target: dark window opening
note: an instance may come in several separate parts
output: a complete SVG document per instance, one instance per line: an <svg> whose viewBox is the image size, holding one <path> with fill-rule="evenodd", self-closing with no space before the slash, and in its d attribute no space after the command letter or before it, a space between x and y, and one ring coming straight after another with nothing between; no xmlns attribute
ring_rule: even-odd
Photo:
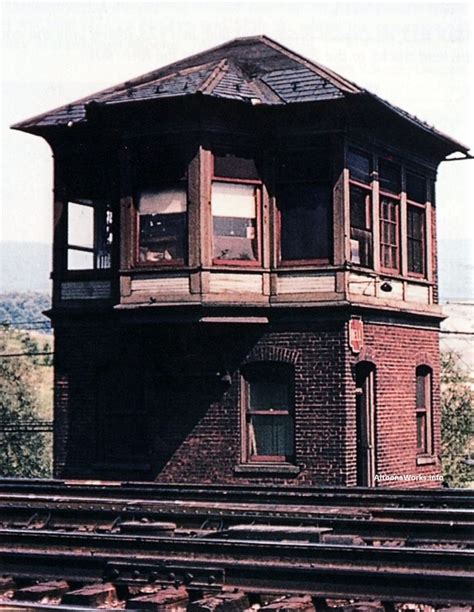
<svg viewBox="0 0 474 612"><path fill-rule="evenodd" d="M244 154L237 155L232 153L219 153L214 156L214 177L256 180L260 180L260 175L257 163L253 156L248 156Z"/></svg>
<svg viewBox="0 0 474 612"><path fill-rule="evenodd" d="M407 173L406 178L406 187L407 199L422 204L426 203L426 182L425 178L411 173Z"/></svg>
<svg viewBox="0 0 474 612"><path fill-rule="evenodd" d="M422 207L407 205L407 236L408 258L408 271L413 273L425 275L425 209Z"/></svg>
<svg viewBox="0 0 474 612"><path fill-rule="evenodd" d="M244 376L244 407L245 429L244 433L245 443L245 453L247 461L285 461L292 460L294 452L293 381L291 368L285 364L259 364L246 368Z"/></svg>
<svg viewBox="0 0 474 612"><path fill-rule="evenodd" d="M432 454L432 394L431 390L432 378L432 374L431 369L425 366L419 366L416 371L416 445L418 454Z"/></svg>
<svg viewBox="0 0 474 612"><path fill-rule="evenodd" d="M102 201L86 199L77 199L68 202L67 216L68 220L67 229L67 270L83 270L106 269L111 267L113 235L113 214L110 205Z"/></svg>
<svg viewBox="0 0 474 612"><path fill-rule="evenodd" d="M379 173L380 190L397 194L399 194L401 189L401 171L399 166L387 160L381 159L379 162Z"/></svg>
<svg viewBox="0 0 474 612"><path fill-rule="evenodd" d="M373 263L372 250L372 204L371 191L354 185L350 185L350 209L351 231L351 262L365 267L372 267Z"/></svg>
<svg viewBox="0 0 474 612"><path fill-rule="evenodd" d="M398 271L400 266L399 251L399 201L382 196L380 200L380 250L381 266L386 269Z"/></svg>
<svg viewBox="0 0 474 612"><path fill-rule="evenodd" d="M332 249L332 190L329 184L321 184L294 183L290 184L280 185L278 193L278 206L280 214L280 245L281 261L288 262L302 260L321 260L325 262L330 260Z"/></svg>
<svg viewBox="0 0 474 612"><path fill-rule="evenodd" d="M371 182L372 176L372 163L371 156L355 150L353 149L349 149L348 154L348 163L350 179L362 182L368 184Z"/></svg>

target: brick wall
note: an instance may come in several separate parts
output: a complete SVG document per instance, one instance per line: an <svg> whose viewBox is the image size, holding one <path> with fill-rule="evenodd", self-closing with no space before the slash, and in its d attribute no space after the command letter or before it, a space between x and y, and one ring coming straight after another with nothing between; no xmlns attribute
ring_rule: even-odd
<svg viewBox="0 0 474 612"><path fill-rule="evenodd" d="M415 367L422 364L430 365L434 370L435 454L439 453L439 368L437 332L400 326L365 323L365 348L359 356L353 355L348 346L346 321L266 327L254 326L151 326L120 329L105 325L61 328L57 330L55 464L57 477L155 479L160 481L269 482L340 485L356 483L355 390L353 368L358 361L369 360L376 365L377 420L377 472L387 474L433 474L439 472L439 463L418 466L416 460L415 401ZM240 369L243 364L260 360L279 360L291 363L295 377L295 447L297 474L251 474L234 470L241 462L240 413ZM107 420L100 417L108 398L126 395L123 379L137 377L134 388L146 390L135 403L136 414L129 422L144 420L144 442L147 457L134 462L124 444L124 458L112 465L102 453ZM230 386L222 380L225 372L231 373L232 382ZM413 481L402 486L440 485ZM401 485L384 482L384 487Z"/></svg>

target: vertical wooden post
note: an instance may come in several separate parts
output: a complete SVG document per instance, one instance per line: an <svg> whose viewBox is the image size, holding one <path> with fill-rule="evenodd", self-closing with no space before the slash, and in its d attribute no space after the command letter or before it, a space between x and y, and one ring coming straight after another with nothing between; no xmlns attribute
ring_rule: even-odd
<svg viewBox="0 0 474 612"><path fill-rule="evenodd" d="M58 151L53 151L54 175L53 198L53 256L52 260L53 286L53 303L60 301L61 287L61 278L67 268L67 196L66 173L66 162L63 155Z"/></svg>
<svg viewBox="0 0 474 612"><path fill-rule="evenodd" d="M378 175L378 160L376 155L373 158L374 179L372 182L372 216L373 226L372 230L373 234L373 263L374 271L379 272L380 270L380 193Z"/></svg>
<svg viewBox="0 0 474 612"><path fill-rule="evenodd" d="M400 271L403 276L407 276L408 272L408 258L407 235L407 204L406 181L406 173L403 167L402 172L401 194L400 203L399 236L400 250L399 254L400 258Z"/></svg>

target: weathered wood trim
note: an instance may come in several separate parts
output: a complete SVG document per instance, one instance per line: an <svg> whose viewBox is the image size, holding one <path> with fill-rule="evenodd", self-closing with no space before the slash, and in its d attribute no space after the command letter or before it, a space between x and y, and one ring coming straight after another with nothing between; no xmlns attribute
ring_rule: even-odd
<svg viewBox="0 0 474 612"><path fill-rule="evenodd" d="M344 247L344 253L343 258L345 262L351 262L350 233L350 193L349 174L349 170L346 166L343 171L343 222L341 226L342 232L341 231Z"/></svg>
<svg viewBox="0 0 474 612"><path fill-rule="evenodd" d="M433 251L433 218L432 201L433 197L432 190L432 185L431 181L427 181L428 198L425 209L425 254L426 260L425 264L426 268L426 277L429 282L433 282L434 274L434 260L435 262Z"/></svg>
<svg viewBox="0 0 474 612"><path fill-rule="evenodd" d="M200 250L201 264L204 266L212 266L212 220L211 197L211 185L213 166L213 157L211 151L201 147L199 148L200 166L200 184L199 188L200 204L200 221L201 239Z"/></svg>
<svg viewBox="0 0 474 612"><path fill-rule="evenodd" d="M54 170L53 209L53 245L52 272L54 280L62 276L67 266L67 206L66 183L63 170L64 164L63 160L57 154L53 156ZM61 299L60 283L56 280L53 283L53 303Z"/></svg>
<svg viewBox="0 0 474 612"><path fill-rule="evenodd" d="M340 138L333 136L332 141L333 169L333 182L334 186L333 191L333 261L334 265L342 265L345 260L345 247L346 239L343 230L345 227L345 174L344 170L345 150L344 141ZM349 239L350 237L350 225L349 227Z"/></svg>
<svg viewBox="0 0 474 612"><path fill-rule="evenodd" d="M400 269L402 276L408 276L408 258L407 235L407 205L406 182L406 174L404 166L402 166L401 186L400 203L399 230L400 252Z"/></svg>
<svg viewBox="0 0 474 612"><path fill-rule="evenodd" d="M379 182L378 179L372 181L372 210L373 232L373 265L374 271L380 271L380 197ZM373 164L377 163L375 159Z"/></svg>
<svg viewBox="0 0 474 612"><path fill-rule="evenodd" d="M120 217L119 221L120 227L120 269L132 269L134 256L136 234L133 198L133 152L130 144L126 144L122 146L119 157L120 173Z"/></svg>
<svg viewBox="0 0 474 612"><path fill-rule="evenodd" d="M201 259L201 235L200 228L201 204L200 191L201 151L201 147L199 147L194 157L191 161L188 167L187 194L187 204L188 208L187 213L188 237L187 235L188 253L188 266L199 266Z"/></svg>

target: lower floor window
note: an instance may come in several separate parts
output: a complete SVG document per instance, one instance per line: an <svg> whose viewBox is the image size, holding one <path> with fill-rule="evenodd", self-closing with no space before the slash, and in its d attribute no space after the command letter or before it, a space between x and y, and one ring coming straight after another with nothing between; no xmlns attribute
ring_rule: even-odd
<svg viewBox="0 0 474 612"><path fill-rule="evenodd" d="M431 389L431 369L425 366L419 366L416 371L416 445L418 454L432 454L432 412Z"/></svg>
<svg viewBox="0 0 474 612"><path fill-rule="evenodd" d="M292 377L291 368L285 364L274 364L267 363L254 365L246 368L243 381L244 417L244 454L247 461L283 461L292 460L294 453L294 423L292 393Z"/></svg>

